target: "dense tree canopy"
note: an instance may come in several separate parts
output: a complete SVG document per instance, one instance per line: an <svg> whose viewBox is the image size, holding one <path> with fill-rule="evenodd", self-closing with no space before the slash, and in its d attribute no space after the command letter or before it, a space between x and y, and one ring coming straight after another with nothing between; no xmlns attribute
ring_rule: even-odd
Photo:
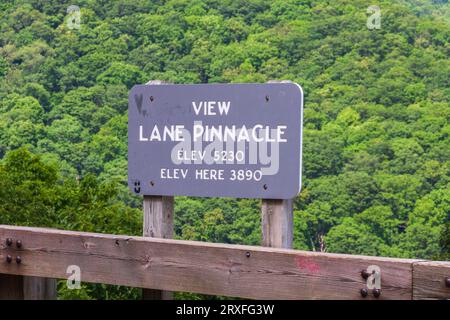
<svg viewBox="0 0 450 320"><path fill-rule="evenodd" d="M155 78L176 83L255 82L289 79L302 85L305 93L304 128L303 190L295 201L295 247L306 250L416 258L449 259L450 173L450 40L449 8L447 0L377 1L382 13L380 29L367 29L367 2L360 0L159 0L155 1L133 0L80 0L80 28L70 28L68 8L72 1L5 0L0 3L0 216L0 223L57 227L67 229L132 234L141 234L141 200L127 191L127 102L129 88ZM175 207L175 232L177 238L230 243L260 244L259 200L177 197ZM77 297L61 288L63 297L103 298L135 296L137 292L91 285Z"/></svg>

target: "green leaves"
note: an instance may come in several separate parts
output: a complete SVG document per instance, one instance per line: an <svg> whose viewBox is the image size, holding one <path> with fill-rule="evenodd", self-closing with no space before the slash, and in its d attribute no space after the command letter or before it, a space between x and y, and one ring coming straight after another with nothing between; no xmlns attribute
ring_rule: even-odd
<svg viewBox="0 0 450 320"><path fill-rule="evenodd" d="M129 208L118 199L118 186L115 180L108 182L100 182L92 173L82 177L62 177L59 173L59 169L54 162L45 163L39 156L32 154L23 147L14 151L9 152L0 164L0 223L5 224L40 226L49 226L67 229L124 234L140 234L141 226L141 210Z"/></svg>
<svg viewBox="0 0 450 320"><path fill-rule="evenodd" d="M2 129L0 132L0 156L2 156L9 150L18 148L25 145L28 145L33 148L37 145L38 141L44 137L44 111L37 100L32 97L21 97L16 94L12 94L2 101L0 105L0 110L3 110L0 114L0 125Z"/></svg>
<svg viewBox="0 0 450 320"><path fill-rule="evenodd" d="M305 95L303 146L303 191L296 201L294 217L294 243L296 248L320 251L425 258L448 258L449 221L448 186L450 179L449 37L448 10L443 1L381 1L381 29L367 30L367 1L230 0L114 1L80 1L81 28L72 30L67 27L67 4L48 1L26 0L19 3L0 3L0 159L0 223L53 226L69 229L115 233L140 234L142 200L127 191L127 113L129 88L156 78L176 83L239 82L265 82L269 80L292 80L302 85ZM260 244L260 201L243 199L202 199L179 197L175 203L175 233L178 238L234 243ZM64 296L73 298L136 297L135 291L90 286L78 296L65 291Z"/></svg>
<svg viewBox="0 0 450 320"><path fill-rule="evenodd" d="M327 235L325 239L327 246L327 250L331 252L342 253L349 253L376 256L381 254L382 242L372 231L367 225L361 224L358 223L351 218L345 218L341 224L333 228Z"/></svg>
<svg viewBox="0 0 450 320"><path fill-rule="evenodd" d="M129 89L135 84L145 82L144 77L141 71L138 67L119 62L113 62L110 67L97 77L97 83L110 84L122 84L126 85Z"/></svg>

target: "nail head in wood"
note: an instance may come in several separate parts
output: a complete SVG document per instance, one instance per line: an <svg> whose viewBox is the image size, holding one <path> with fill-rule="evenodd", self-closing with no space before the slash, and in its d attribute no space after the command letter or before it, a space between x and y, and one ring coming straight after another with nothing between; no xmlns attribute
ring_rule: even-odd
<svg viewBox="0 0 450 320"><path fill-rule="evenodd" d="M366 288L362 288L361 290L360 288L360 293L363 298L367 297L368 293L368 290Z"/></svg>
<svg viewBox="0 0 450 320"><path fill-rule="evenodd" d="M361 271L361 275L363 279L368 279L369 275L371 275L367 272L368 271L364 269L364 270Z"/></svg>
<svg viewBox="0 0 450 320"><path fill-rule="evenodd" d="M376 298L380 297L381 293L381 290L379 289L373 289L373 296Z"/></svg>

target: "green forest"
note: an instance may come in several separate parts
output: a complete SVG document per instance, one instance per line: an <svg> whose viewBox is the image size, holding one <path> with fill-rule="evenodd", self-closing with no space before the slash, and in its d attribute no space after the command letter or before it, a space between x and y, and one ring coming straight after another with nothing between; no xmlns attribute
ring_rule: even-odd
<svg viewBox="0 0 450 320"><path fill-rule="evenodd" d="M156 79L179 83L262 83L272 80L291 80L301 85L305 93L302 190L294 202L294 248L303 250L396 257L450 260L450 7L445 0L392 0L386 1L336 0L83 0L76 1L1 0L0 9L0 224L55 227L61 229L132 235L142 235L142 197L133 195L127 188L127 120L128 94L132 86ZM259 245L261 240L260 199L242 199L175 197L175 238L236 244ZM69 290L59 283L59 299L138 299L141 290L112 286L83 284L83 290ZM381 21L378 28L368 28L369 5L379 5ZM74 24L68 8L73 3L80 8L79 25ZM178 293L178 297L209 298L204 296Z"/></svg>

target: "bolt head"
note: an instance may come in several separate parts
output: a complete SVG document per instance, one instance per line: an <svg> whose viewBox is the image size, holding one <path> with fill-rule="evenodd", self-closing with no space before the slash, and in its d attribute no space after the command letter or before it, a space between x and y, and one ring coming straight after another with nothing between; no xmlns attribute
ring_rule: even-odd
<svg viewBox="0 0 450 320"><path fill-rule="evenodd" d="M21 248L22 247L22 243L21 240L17 240L16 243L17 248Z"/></svg>
<svg viewBox="0 0 450 320"><path fill-rule="evenodd" d="M250 258L251 255L250 252L246 252L246 257L249 258Z"/></svg>
<svg viewBox="0 0 450 320"><path fill-rule="evenodd" d="M14 241L10 238L7 238L6 240L6 244L7 246L11 246L13 242Z"/></svg>
<svg viewBox="0 0 450 320"><path fill-rule="evenodd" d="M7 263L11 263L12 261L12 256L11 255L7 255L6 259Z"/></svg>
<svg viewBox="0 0 450 320"><path fill-rule="evenodd" d="M373 293L374 297L378 298L381 294L381 290L379 289L373 289Z"/></svg>
<svg viewBox="0 0 450 320"><path fill-rule="evenodd" d="M445 279L445 283L446 287L450 288L450 277Z"/></svg>
<svg viewBox="0 0 450 320"><path fill-rule="evenodd" d="M361 296L365 298L365 296L366 298L368 294L368 290L366 288L362 288L360 291Z"/></svg>
<svg viewBox="0 0 450 320"><path fill-rule="evenodd" d="M21 256L17 256L16 259L16 263L19 264L22 262Z"/></svg>
<svg viewBox="0 0 450 320"><path fill-rule="evenodd" d="M368 278L370 274L366 271L368 270L362 270L361 273L362 278L364 279L368 279Z"/></svg>

